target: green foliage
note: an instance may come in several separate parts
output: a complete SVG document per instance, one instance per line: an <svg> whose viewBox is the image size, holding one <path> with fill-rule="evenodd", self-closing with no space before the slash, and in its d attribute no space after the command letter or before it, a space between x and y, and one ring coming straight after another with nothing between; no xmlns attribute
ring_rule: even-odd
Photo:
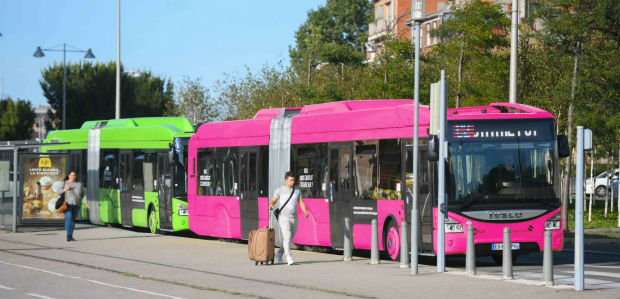
<svg viewBox="0 0 620 299"><path fill-rule="evenodd" d="M618 212L617 207L618 206L614 207L614 212L611 212L611 207L608 206L608 212L606 218L604 212L605 200L594 200L592 210L592 222L588 221L588 210L584 209L584 229L609 228L614 228L618 227ZM574 203L570 208L568 212L568 230L575 230L575 218ZM586 203L589 204L589 197ZM614 206L617 203L614 199ZM586 197L583 198L586 200ZM607 203L610 204L611 202Z"/></svg>
<svg viewBox="0 0 620 299"><path fill-rule="evenodd" d="M15 101L10 98L0 100L0 140L25 140L30 139L33 129L32 127L35 119L35 114L29 101L21 100L17 100Z"/></svg>
<svg viewBox="0 0 620 299"><path fill-rule="evenodd" d="M521 102L545 109L553 113L558 120L559 132L565 132L568 125L568 108L571 101L571 89L576 56L578 55L575 91L573 126L582 125L593 130L594 142L597 146L597 159L603 153L617 153L620 123L620 71L620 1L570 0L545 0L534 3L530 21L543 24L539 31L523 32L520 46L519 61L519 98Z"/></svg>
<svg viewBox="0 0 620 299"><path fill-rule="evenodd" d="M214 121L219 119L219 112L215 102L211 97L209 89L204 86L199 78L193 79L185 77L182 83L179 87L175 100L176 106L175 114L176 114L186 117L193 125L197 125L200 122L207 122Z"/></svg>
<svg viewBox="0 0 620 299"><path fill-rule="evenodd" d="M115 117L116 65L112 62L105 64L101 63L93 64L85 61L84 63L68 64L66 68L66 113L67 117L66 124L66 129L79 128L85 120L110 119ZM169 115L169 111L173 108L173 84L153 75L149 72L142 72L140 76L135 77L122 72L121 77L121 117L139 117ZM54 112L50 112L50 117L53 123L52 127L60 127L62 112L63 93L62 84L62 65L55 64L42 71L42 78L40 82L44 95Z"/></svg>
<svg viewBox="0 0 620 299"><path fill-rule="evenodd" d="M455 10L452 17L443 23L437 30L433 30L432 34L440 38L442 42L432 48L427 58L434 73L438 73L442 69L446 71L446 78L450 87L449 92L450 106L455 107L481 105L496 101L501 101L507 98L509 61L509 41L507 35L510 21L502 10L500 6L477 0L466 4L460 9Z"/></svg>
<svg viewBox="0 0 620 299"><path fill-rule="evenodd" d="M320 7L316 10L309 10L306 22L302 24L295 34L296 46L289 49L292 66L300 72L306 75L307 81L311 81L311 73L315 67L323 63L336 64L360 64L364 58L364 44L367 40L368 34L368 24L372 19L373 4L366 0L328 0L326 6Z"/></svg>

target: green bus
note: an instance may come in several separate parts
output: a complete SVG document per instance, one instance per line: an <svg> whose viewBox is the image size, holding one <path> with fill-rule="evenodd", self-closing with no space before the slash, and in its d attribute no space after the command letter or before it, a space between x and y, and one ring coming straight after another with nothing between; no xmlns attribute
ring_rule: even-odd
<svg viewBox="0 0 620 299"><path fill-rule="evenodd" d="M78 171L81 181L85 187L90 210L83 204L81 218L96 224L119 224L126 227L146 227L153 233L160 231L180 231L189 229L186 185L187 145L195 130L194 126L184 117L150 117L89 121L85 122L80 129L51 131L43 143L42 152L63 152L69 155L67 168Z"/></svg>

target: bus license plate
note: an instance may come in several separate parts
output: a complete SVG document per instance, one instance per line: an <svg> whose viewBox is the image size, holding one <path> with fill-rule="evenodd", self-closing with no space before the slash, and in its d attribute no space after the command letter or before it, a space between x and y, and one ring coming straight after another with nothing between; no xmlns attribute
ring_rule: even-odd
<svg viewBox="0 0 620 299"><path fill-rule="evenodd" d="M182 209L184 210L179 210L178 213L179 211L179 216L188 216L188 210Z"/></svg>
<svg viewBox="0 0 620 299"><path fill-rule="evenodd" d="M493 243L492 246L492 250L503 250L503 243ZM511 243L511 250L519 250L520 248L520 243Z"/></svg>

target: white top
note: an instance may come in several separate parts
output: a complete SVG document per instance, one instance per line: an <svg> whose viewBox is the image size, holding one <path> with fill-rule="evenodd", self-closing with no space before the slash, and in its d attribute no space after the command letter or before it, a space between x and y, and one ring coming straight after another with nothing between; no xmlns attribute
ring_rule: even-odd
<svg viewBox="0 0 620 299"><path fill-rule="evenodd" d="M297 211L297 206L299 199L301 195L299 188L295 188L295 192L288 202L285 207L281 207L289 198L293 189L285 186L281 186L274 192L274 197L278 198L277 202L278 206L281 210L281 214L290 217L296 217Z"/></svg>

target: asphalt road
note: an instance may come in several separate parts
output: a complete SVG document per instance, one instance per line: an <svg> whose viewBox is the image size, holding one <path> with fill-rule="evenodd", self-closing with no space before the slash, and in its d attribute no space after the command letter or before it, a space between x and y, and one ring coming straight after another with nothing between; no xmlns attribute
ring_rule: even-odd
<svg viewBox="0 0 620 299"><path fill-rule="evenodd" d="M440 274L435 273L435 258L421 257L420 276L411 276L408 269L400 269L397 262L383 260L380 265L370 265L366 252L356 255L353 262L343 262L339 252L322 253L299 251L294 252L298 265L255 266L247 258L247 245L243 243L196 237L189 235L152 235L142 231L81 225L75 234L78 242L66 242L62 230L34 231L14 234L0 231L0 298L240 298L436 298L620 298L619 255L609 252L586 254L586 292L575 292L563 276L572 275L572 253L568 251L556 255L556 287L539 286L542 255L519 256L514 269L516 280L501 281L501 267L496 266L490 258L480 257L477 261L479 275L475 277L463 275L464 257L447 257L448 273Z"/></svg>

